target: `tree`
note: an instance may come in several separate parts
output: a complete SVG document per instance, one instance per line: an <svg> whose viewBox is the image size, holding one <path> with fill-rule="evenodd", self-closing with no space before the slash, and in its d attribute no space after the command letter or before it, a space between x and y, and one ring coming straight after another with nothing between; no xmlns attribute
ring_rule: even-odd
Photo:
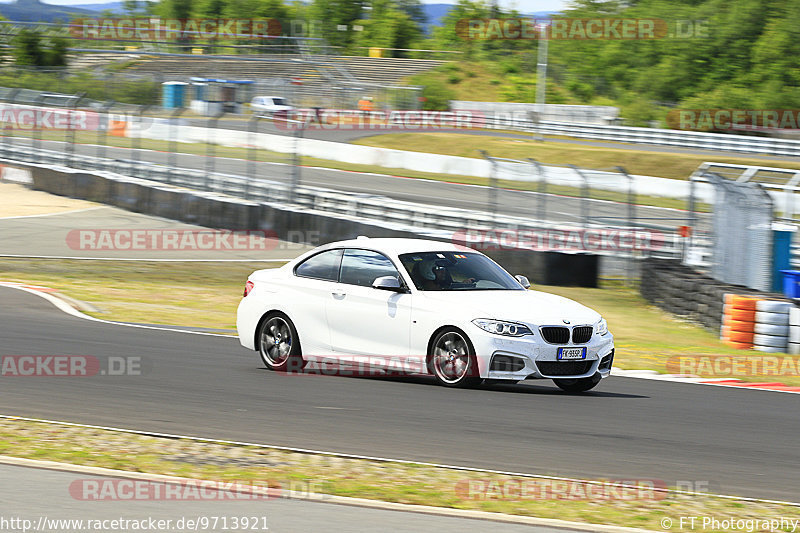
<svg viewBox="0 0 800 533"><path fill-rule="evenodd" d="M422 36L422 28L393 0L373 0L371 4L370 17L365 20L357 21L363 27L363 31L357 36L356 41L360 46L401 49L412 48L414 43ZM393 55L397 57L404 57L408 54L401 50L394 50Z"/></svg>
<svg viewBox="0 0 800 533"><path fill-rule="evenodd" d="M68 43L66 39L62 37L56 37L51 40L51 46L45 50L45 55L44 59L47 66L61 67L65 67L67 63Z"/></svg>
<svg viewBox="0 0 800 533"><path fill-rule="evenodd" d="M346 51L351 47L355 38L353 24L363 18L364 0L314 0L311 6L310 12L312 20L322 20L322 36L333 46L339 47Z"/></svg>
<svg viewBox="0 0 800 533"><path fill-rule="evenodd" d="M13 40L14 47L13 52L16 64L20 65L35 66L43 66L45 62L45 55L42 49L40 33L27 29L22 29Z"/></svg>

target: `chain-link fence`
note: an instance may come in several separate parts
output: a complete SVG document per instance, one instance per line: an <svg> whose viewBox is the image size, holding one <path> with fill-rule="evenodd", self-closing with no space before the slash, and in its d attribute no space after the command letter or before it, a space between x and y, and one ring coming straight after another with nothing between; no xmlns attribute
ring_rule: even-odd
<svg viewBox="0 0 800 533"><path fill-rule="evenodd" d="M486 210L494 214L503 214L504 200L508 194L518 194L522 191L529 195L529 216L541 229L542 234L552 239L553 232L575 242L575 247L566 247L556 241L549 249L574 253L596 253L604 256L601 276L608 278L620 278L630 281L638 279L638 260L646 256L680 258L682 245L678 236L678 227L686 223L685 215L673 209L639 205L633 179L621 166L610 169L585 169L574 166L545 165L533 159L521 160L494 157L486 152L481 153L491 164L490 186L486 194ZM600 235L600 241L607 240L608 246L593 246L590 240L593 235Z"/></svg>
<svg viewBox="0 0 800 533"><path fill-rule="evenodd" d="M0 91L0 123L2 127L0 139L0 158L13 148L28 147L34 156L44 149L62 154L62 165L69 166L78 156L90 156L117 161L117 171L135 177L147 178L144 162L172 169L193 169L209 175L219 172L229 172L255 179L261 176L298 184L300 177L297 141L303 135L302 124L290 124L288 119L274 119L257 115L243 115L221 112L211 116L200 116L185 108L164 109L154 106L92 101L84 95L59 95L20 90Z"/></svg>
<svg viewBox="0 0 800 533"><path fill-rule="evenodd" d="M772 283L772 241L773 203L765 189L757 183L733 182L713 173L705 173L704 177L714 186L713 223L713 247L711 272L713 277L723 282L740 285L744 285L757 290L770 291Z"/></svg>

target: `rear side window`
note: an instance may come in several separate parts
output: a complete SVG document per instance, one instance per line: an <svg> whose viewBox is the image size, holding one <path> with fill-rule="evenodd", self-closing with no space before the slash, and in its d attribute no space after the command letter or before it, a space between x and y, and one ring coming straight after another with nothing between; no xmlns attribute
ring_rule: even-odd
<svg viewBox="0 0 800 533"><path fill-rule="evenodd" d="M353 249L346 249L341 264L341 275L340 282L353 285L366 286L371 286L376 278L386 276L393 276L399 279L399 273L390 260L385 256L377 252L367 250Z"/></svg>
<svg viewBox="0 0 800 533"><path fill-rule="evenodd" d="M298 276L326 280L333 281L337 281L339 276L339 270L341 262L343 249L336 249L323 252L310 257L304 261L295 268L295 274Z"/></svg>

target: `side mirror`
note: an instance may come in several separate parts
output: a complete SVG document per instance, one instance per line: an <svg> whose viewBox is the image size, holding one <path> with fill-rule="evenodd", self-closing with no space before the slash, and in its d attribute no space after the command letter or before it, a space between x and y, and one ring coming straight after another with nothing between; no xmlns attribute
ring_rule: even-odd
<svg viewBox="0 0 800 533"><path fill-rule="evenodd" d="M401 293L406 291L401 285L399 279L393 276L383 276L375 279L372 284L372 287L376 289L383 290L391 291Z"/></svg>
<svg viewBox="0 0 800 533"><path fill-rule="evenodd" d="M515 279L526 289L530 288L531 285L527 277L526 277L522 275L515 275Z"/></svg>

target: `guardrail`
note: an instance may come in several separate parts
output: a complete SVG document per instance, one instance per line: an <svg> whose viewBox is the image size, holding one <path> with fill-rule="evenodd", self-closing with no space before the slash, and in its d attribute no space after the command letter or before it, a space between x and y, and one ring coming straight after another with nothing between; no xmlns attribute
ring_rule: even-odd
<svg viewBox="0 0 800 533"><path fill-rule="evenodd" d="M290 205L315 211L387 225L425 235L457 241L487 249L514 249L576 253L582 252L619 257L635 257L655 254L661 257L679 257L681 252L680 240L671 227L633 227L623 224L617 226L586 221L582 224L558 224L547 221L467 209L414 203L371 194L353 194L317 187L299 186L263 179L255 179L245 176L166 166L146 161L111 159L35 148L6 145L0 150L0 156L8 160L115 173L191 189L218 193L261 203Z"/></svg>
<svg viewBox="0 0 800 533"><path fill-rule="evenodd" d="M486 124L490 129L513 129L543 135L561 135L586 139L663 146L746 153L754 153L785 156L800 156L800 141L763 137L650 128L603 125L579 124L562 122L544 121L536 122L527 117L504 116L498 114L493 117L487 117Z"/></svg>

